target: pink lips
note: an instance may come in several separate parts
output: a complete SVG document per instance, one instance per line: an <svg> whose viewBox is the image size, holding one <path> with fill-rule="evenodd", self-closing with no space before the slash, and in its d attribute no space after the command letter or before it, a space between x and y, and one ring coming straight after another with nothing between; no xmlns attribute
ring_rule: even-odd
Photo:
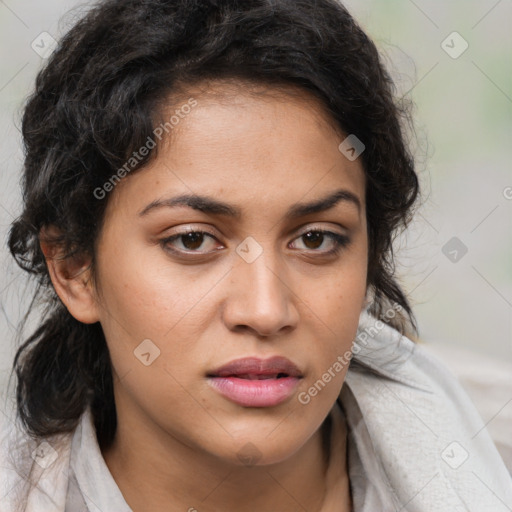
<svg viewBox="0 0 512 512"><path fill-rule="evenodd" d="M233 361L212 372L208 375L210 385L226 398L242 406L249 407L270 407L278 405L288 399L293 393L302 376L297 366L287 359L282 357L275 357L265 360L254 358L246 358Z"/></svg>

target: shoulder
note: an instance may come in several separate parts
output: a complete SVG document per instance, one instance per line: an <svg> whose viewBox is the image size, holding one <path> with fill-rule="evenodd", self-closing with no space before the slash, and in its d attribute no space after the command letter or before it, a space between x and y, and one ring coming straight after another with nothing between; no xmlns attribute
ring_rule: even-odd
<svg viewBox="0 0 512 512"><path fill-rule="evenodd" d="M46 512L62 510L61 503L65 503L65 499L68 482L68 473L70 446L72 434L62 434L49 437L45 439L36 439L28 435L15 415L9 412L0 414L0 494L1 512L28 512L37 511Z"/></svg>
<svg viewBox="0 0 512 512"><path fill-rule="evenodd" d="M371 442L373 452L396 494L402 496L402 503L410 492L409 500L423 484L425 488L415 500L419 504L422 500L427 511L429 504L438 503L441 497L456 510L461 503L470 502L478 505L474 510L508 510L512 502L512 481L477 411L460 384L442 363L424 349L386 324L365 313L361 317L358 333L354 345L354 354L346 379L347 390L342 395L351 394L352 412L356 410L360 420L354 428L364 429Z"/></svg>

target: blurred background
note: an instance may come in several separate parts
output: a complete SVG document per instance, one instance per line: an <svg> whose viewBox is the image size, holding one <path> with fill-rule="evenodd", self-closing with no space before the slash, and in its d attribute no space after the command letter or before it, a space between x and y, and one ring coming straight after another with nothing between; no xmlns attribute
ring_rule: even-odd
<svg viewBox="0 0 512 512"><path fill-rule="evenodd" d="M412 140L423 190L422 205L408 231L397 239L398 270L404 287L410 296L418 320L420 340L443 360L466 386L498 443L512 424L512 63L512 0L448 0L441 2L418 0L346 0L345 5L376 43L396 83L398 96L414 103L415 134ZM19 132L21 107L33 87L35 76L51 50L53 42L75 22L88 3L69 0L0 0L0 234L2 242L0 253L0 390L5 391L16 343L17 326L31 299L31 287L9 257L5 243L10 223L21 210L19 183L22 155Z"/></svg>

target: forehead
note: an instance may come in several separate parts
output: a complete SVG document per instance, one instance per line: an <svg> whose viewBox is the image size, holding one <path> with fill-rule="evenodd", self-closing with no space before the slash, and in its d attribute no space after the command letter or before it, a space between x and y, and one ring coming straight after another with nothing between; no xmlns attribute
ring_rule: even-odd
<svg viewBox="0 0 512 512"><path fill-rule="evenodd" d="M130 176L114 191L115 195L126 195L125 199L132 205L153 200L160 195L192 193L228 197L240 204L258 199L260 208L273 202L294 203L302 198L309 199L325 196L325 192L342 186L359 195L364 208L364 172L360 160L350 161L337 149L345 136L327 113L321 102L307 92L294 88L283 90L221 82L188 89L187 94L169 101L161 110L155 124L164 127L167 121L167 134L158 148L157 156L144 168ZM179 111L184 104L193 106Z"/></svg>
<svg viewBox="0 0 512 512"><path fill-rule="evenodd" d="M297 86L286 84L273 87L267 84L238 81L234 79L226 79L203 82L187 89L187 93L175 98L169 98L166 103L161 104L159 120L164 123L178 110L193 99L197 105L191 111L181 118L164 142L174 142L185 129L189 138L194 132L212 139L221 130L221 136L229 135L230 139L264 135L268 136L266 142L272 137L282 137L276 141L283 144L284 129L289 135L309 131L310 135L330 133L342 137L343 133L328 111L323 102L311 93ZM303 124L293 126L299 119Z"/></svg>

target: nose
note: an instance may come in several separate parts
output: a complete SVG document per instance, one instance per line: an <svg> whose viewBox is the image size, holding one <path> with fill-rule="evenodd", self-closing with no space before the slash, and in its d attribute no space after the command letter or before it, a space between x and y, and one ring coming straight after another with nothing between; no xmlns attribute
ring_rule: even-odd
<svg viewBox="0 0 512 512"><path fill-rule="evenodd" d="M299 318L299 314L296 305L299 298L294 294L289 281L288 273L283 266L277 264L270 251L265 250L256 260L249 263L242 259L236 263L230 273L230 282L226 300L222 311L224 324L232 331L250 331L258 336L269 337L282 334L296 328Z"/></svg>

